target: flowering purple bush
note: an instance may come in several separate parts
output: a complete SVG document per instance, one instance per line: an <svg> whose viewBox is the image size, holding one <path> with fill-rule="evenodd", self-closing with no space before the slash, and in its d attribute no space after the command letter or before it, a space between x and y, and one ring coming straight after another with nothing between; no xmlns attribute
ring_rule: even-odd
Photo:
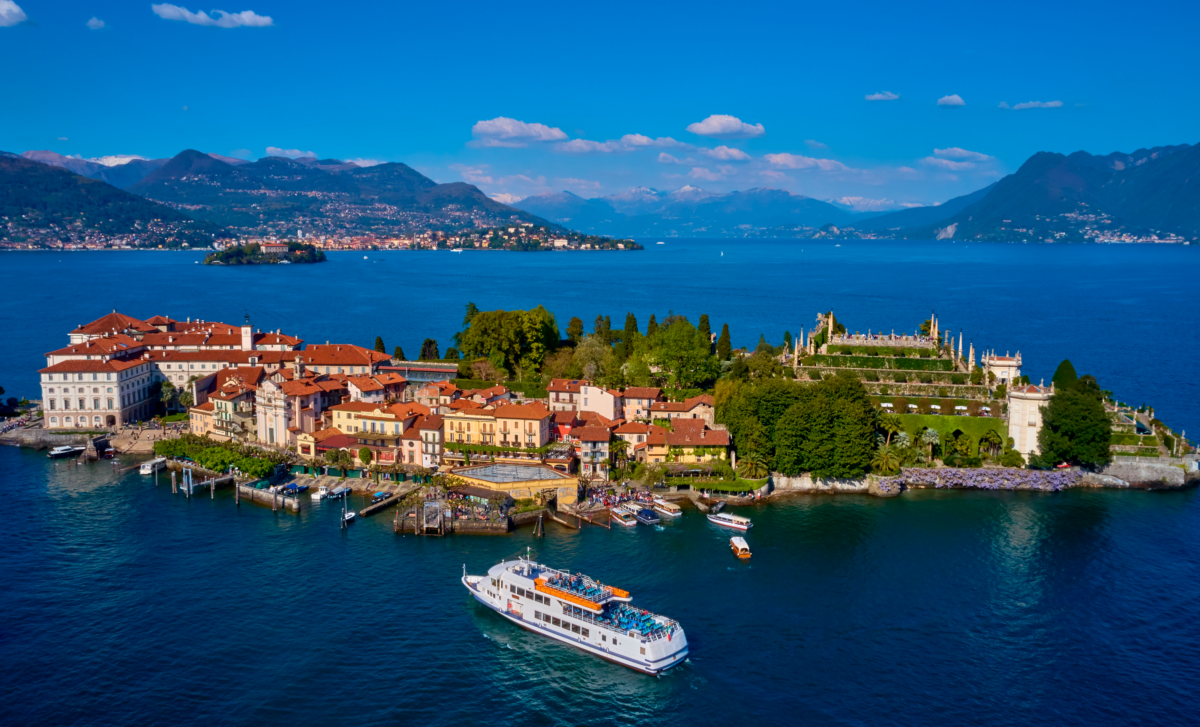
<svg viewBox="0 0 1200 727"><path fill-rule="evenodd" d="M952 489L1014 490L1018 489L1054 492L1073 486L1083 475L1079 472L1058 470L1046 471L1015 469L982 469L978 468L962 469L949 468L933 469L908 468L902 470L901 474L894 477L880 479L880 489L889 493L902 486L913 487L930 487Z"/></svg>

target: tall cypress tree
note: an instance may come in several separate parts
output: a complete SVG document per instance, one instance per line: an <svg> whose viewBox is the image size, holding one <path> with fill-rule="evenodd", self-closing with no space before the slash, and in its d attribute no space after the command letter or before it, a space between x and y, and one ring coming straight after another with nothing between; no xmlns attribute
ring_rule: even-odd
<svg viewBox="0 0 1200 727"><path fill-rule="evenodd" d="M701 314L699 319L698 330L707 338L711 340L711 330L709 318L707 314Z"/></svg>
<svg viewBox="0 0 1200 727"><path fill-rule="evenodd" d="M1078 376L1072 363L1068 359L1064 359L1060 364L1053 375L1052 382L1056 390L1072 386L1078 381Z"/></svg>
<svg viewBox="0 0 1200 727"><path fill-rule="evenodd" d="M583 338L583 321L578 317L572 317L569 321L566 333L569 340L576 344Z"/></svg>
<svg viewBox="0 0 1200 727"><path fill-rule="evenodd" d="M659 327L654 314L652 314L648 322L646 335L649 337L656 335Z"/></svg>
<svg viewBox="0 0 1200 727"><path fill-rule="evenodd" d="M788 331L784 331L784 341L785 352L790 353L792 346L792 334Z"/></svg>
<svg viewBox="0 0 1200 727"><path fill-rule="evenodd" d="M731 344L728 323L724 324L716 345L716 354L719 360L724 361L729 360L731 353Z"/></svg>
<svg viewBox="0 0 1200 727"><path fill-rule="evenodd" d="M377 336L374 347L375 351L382 353L385 352L386 348L383 340L381 336Z"/></svg>
<svg viewBox="0 0 1200 727"><path fill-rule="evenodd" d="M393 358L400 361L406 360L403 350L401 346L396 346L394 349Z"/></svg>

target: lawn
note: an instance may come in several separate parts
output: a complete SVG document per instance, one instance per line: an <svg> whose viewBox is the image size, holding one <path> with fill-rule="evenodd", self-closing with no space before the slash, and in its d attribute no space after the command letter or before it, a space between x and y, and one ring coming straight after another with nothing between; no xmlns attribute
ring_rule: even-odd
<svg viewBox="0 0 1200 727"><path fill-rule="evenodd" d="M1007 441L1007 430L1004 420L993 417L945 416L941 415L899 414L904 430L915 440L925 428L937 430L943 442L955 431L959 430L968 435L977 443L983 433L990 429L996 431L1000 436L1002 441Z"/></svg>

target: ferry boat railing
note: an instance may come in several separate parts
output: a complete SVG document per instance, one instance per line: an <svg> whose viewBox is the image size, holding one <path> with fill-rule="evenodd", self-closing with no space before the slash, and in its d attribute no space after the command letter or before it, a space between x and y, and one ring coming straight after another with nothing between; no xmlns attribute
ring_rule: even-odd
<svg viewBox="0 0 1200 727"><path fill-rule="evenodd" d="M645 632L635 629L625 629L610 621L600 621L592 613L585 611L578 613L574 612L570 606L563 606L563 614L585 622L595 627L630 638L636 638L643 643L647 643L664 639L673 634L679 627L678 621L654 614L650 614L648 618L660 620L659 623L662 628L657 631Z"/></svg>

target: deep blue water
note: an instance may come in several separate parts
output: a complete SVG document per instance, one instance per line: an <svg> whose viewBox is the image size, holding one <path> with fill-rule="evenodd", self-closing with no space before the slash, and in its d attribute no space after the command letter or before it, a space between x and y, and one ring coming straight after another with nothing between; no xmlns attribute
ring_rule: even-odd
<svg viewBox="0 0 1200 727"><path fill-rule="evenodd" d="M6 355L0 358L0 384L12 395L37 395L36 370L44 365L43 353L67 345L67 331L115 308L130 315L204 318L238 325L247 311L258 328L283 330L311 342L340 341L372 346L377 335L415 358L425 337L437 338L443 352L460 325L468 300L485 309L547 305L564 333L570 316L580 316L589 332L597 313L607 314L618 329L632 310L643 331L652 312L661 320L671 309L695 319L707 312L715 331L728 322L734 345L755 346L761 333L774 345L786 331L811 330L818 311L833 310L849 330L913 330L934 311L955 336L962 329L978 350L1021 351L1030 378L1049 380L1061 359L1070 357L1079 373L1092 373L1124 402L1154 404L1161 420L1200 435L1200 377L1196 377L1195 321L1200 308L1200 246L1074 245L859 241L729 240L669 239L636 253L395 252L362 254L334 251L326 264L224 268L195 265L200 253L97 252L93 253L9 253L0 255L8 295L0 317Z"/></svg>
<svg viewBox="0 0 1200 727"><path fill-rule="evenodd" d="M1196 492L912 493L887 501L863 497L801 498L745 510L754 520L751 562L734 562L721 532L693 511L661 530L552 529L538 542L525 529L509 537L397 538L386 514L339 531L336 507L314 507L296 516L234 503L228 493L189 501L137 474L116 474L107 463L72 469L31 451L0 447L0 724L563 724L944 724L1001 725L1194 724L1200 668L1200 503ZM65 345L67 330L111 310L238 322L246 309L262 328L281 328L310 340L372 343L376 334L412 353L427 334L446 344L470 299L482 308L547 304L560 320L607 311L619 327L624 312L708 314L745 346L810 324L817 310L833 308L850 329L913 327L934 308L949 328L965 326L977 345L1023 351L1029 375L1048 378L1063 355L1127 400L1154 402L1162 419L1197 432L1194 248L995 245L669 240L640 254L389 253L335 253L325 266L220 270L191 264L196 255L139 253L13 254L0 256L9 294L0 318L7 356L0 358L0 383L12 394L34 394L41 353ZM660 678L645 677L521 631L471 602L457 580L464 564L475 574L527 547L548 563L589 573L632 591L636 603L680 619L693 646L690 662Z"/></svg>

